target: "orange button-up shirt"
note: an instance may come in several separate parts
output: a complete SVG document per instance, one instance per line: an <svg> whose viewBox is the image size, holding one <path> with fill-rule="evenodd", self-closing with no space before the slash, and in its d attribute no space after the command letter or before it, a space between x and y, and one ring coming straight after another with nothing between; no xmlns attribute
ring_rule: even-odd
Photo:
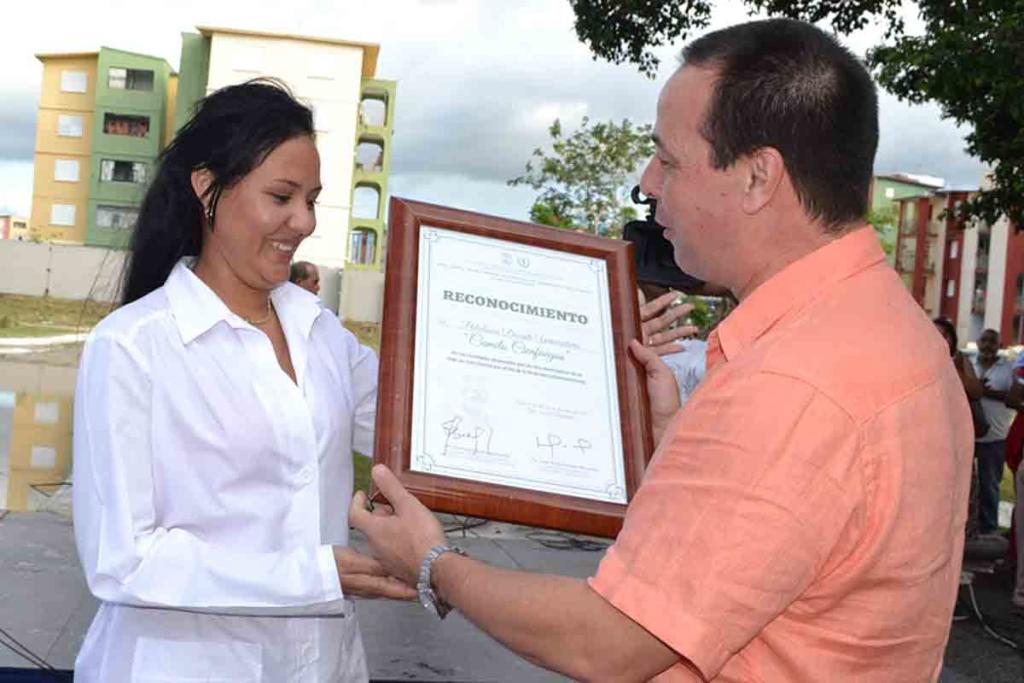
<svg viewBox="0 0 1024 683"><path fill-rule="evenodd" d="M938 678L960 573L973 443L972 423L966 399L942 338L887 264L870 228L848 234L786 267L746 298L709 338L707 375L683 410L674 417L631 504L622 531L590 581L597 592L699 669L705 678L717 681L920 681ZM681 662L660 675L657 680L696 680L692 669Z"/></svg>

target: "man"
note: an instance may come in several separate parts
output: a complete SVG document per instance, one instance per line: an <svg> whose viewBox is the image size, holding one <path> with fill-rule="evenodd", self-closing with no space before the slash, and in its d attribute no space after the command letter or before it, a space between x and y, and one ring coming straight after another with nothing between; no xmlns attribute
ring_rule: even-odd
<svg viewBox="0 0 1024 683"><path fill-rule="evenodd" d="M658 200L657 214L683 271L730 288L740 303L708 339L707 375L684 409L672 415L678 399L668 370L650 349L634 341L630 350L645 365L658 448L615 542L589 581L500 569L443 549L442 527L384 466L374 467L374 480L394 509L367 512L363 495L355 497L349 519L368 536L371 550L390 573L412 584L423 570L436 597L423 590L424 601L449 605L523 657L576 679L765 681L934 680L938 675L959 578L973 437L969 409L941 338L889 267L865 216L878 133L875 87L861 64L830 37L811 25L781 19L742 24L701 37L683 52L684 63L661 92L655 128L656 155L643 174L642 191Z"/></svg>
<svg viewBox="0 0 1024 683"><path fill-rule="evenodd" d="M1013 382L1012 362L999 357L999 336L997 330L985 329L977 340L978 354L974 361L974 370L983 387L981 404L989 425L989 430L975 442L975 457L977 461L979 494L979 533L992 534L998 532L998 513L1001 481L1004 467L1006 438L1014 413L1005 403Z"/></svg>
<svg viewBox="0 0 1024 683"><path fill-rule="evenodd" d="M289 280L293 283L318 296L320 289L319 283L320 279L318 268L312 263L305 261L296 261L291 266Z"/></svg>

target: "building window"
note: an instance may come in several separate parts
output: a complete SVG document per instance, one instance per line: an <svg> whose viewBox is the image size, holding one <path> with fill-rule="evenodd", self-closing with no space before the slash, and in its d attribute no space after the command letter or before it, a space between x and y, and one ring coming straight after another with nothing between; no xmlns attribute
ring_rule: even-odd
<svg viewBox="0 0 1024 683"><path fill-rule="evenodd" d="M376 231L366 228L357 228L352 231L350 237L349 260L357 264L374 264L376 244Z"/></svg>
<svg viewBox="0 0 1024 683"><path fill-rule="evenodd" d="M354 191L353 198L352 217L357 218L375 220L379 217L380 201L380 192L377 187L370 185L358 185Z"/></svg>
<svg viewBox="0 0 1024 683"><path fill-rule="evenodd" d="M372 173L380 173L383 169L383 156L384 152L383 145L379 142L364 140L360 140L355 152L356 162L356 169L363 172Z"/></svg>
<svg viewBox="0 0 1024 683"><path fill-rule="evenodd" d="M27 229L27 222L23 221L16 221L18 220L12 222L12 228L22 230Z"/></svg>
<svg viewBox="0 0 1024 683"><path fill-rule="evenodd" d="M954 279L948 279L946 285L946 298L953 298L955 294L955 288L956 284Z"/></svg>
<svg viewBox="0 0 1024 683"><path fill-rule="evenodd" d="M58 115L58 135L64 137L83 137L84 121L83 116L79 115L63 115Z"/></svg>
<svg viewBox="0 0 1024 683"><path fill-rule="evenodd" d="M956 241L950 242L950 246L949 259L956 259L958 256L958 247L959 243Z"/></svg>
<svg viewBox="0 0 1024 683"><path fill-rule="evenodd" d="M80 178L80 165L78 160L56 159L54 169L54 180L64 182L78 182Z"/></svg>
<svg viewBox="0 0 1024 683"><path fill-rule="evenodd" d="M102 159L100 166L100 177L101 181L110 182L123 182L139 184L143 184L146 182L147 170L146 164L138 162L134 162L119 160Z"/></svg>
<svg viewBox="0 0 1024 683"><path fill-rule="evenodd" d="M386 117L387 106L384 100L374 97L364 97L360 103L359 116L361 124L365 126L378 127L385 126L387 122Z"/></svg>
<svg viewBox="0 0 1024 683"><path fill-rule="evenodd" d="M50 225L75 226L76 206L64 204L51 204Z"/></svg>
<svg viewBox="0 0 1024 683"><path fill-rule="evenodd" d="M130 229L134 227L138 217L138 212L136 208L132 207L125 207L106 205L100 205L97 207L96 220L96 225L101 228L110 229Z"/></svg>
<svg viewBox="0 0 1024 683"><path fill-rule="evenodd" d="M150 120L149 117L108 113L104 115L104 126L103 133L110 135L118 135L136 137L147 137L149 133Z"/></svg>
<svg viewBox="0 0 1024 683"><path fill-rule="evenodd" d="M65 70L61 72L61 91L68 93L87 93L87 74L85 71Z"/></svg>
<svg viewBox="0 0 1024 683"><path fill-rule="evenodd" d="M887 199L894 199L895 197L895 189L891 187L887 187L889 188L886 188L884 194Z"/></svg>
<svg viewBox="0 0 1024 683"><path fill-rule="evenodd" d="M150 70L143 70L114 67L108 69L108 87L112 89L144 91L153 91L154 87L154 72Z"/></svg>

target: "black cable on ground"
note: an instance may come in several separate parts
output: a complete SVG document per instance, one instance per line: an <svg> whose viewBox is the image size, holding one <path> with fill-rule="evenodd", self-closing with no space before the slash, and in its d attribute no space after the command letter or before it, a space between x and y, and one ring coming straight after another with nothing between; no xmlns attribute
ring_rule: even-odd
<svg viewBox="0 0 1024 683"><path fill-rule="evenodd" d="M466 517L460 518L453 514L456 524L444 527L444 534L457 533L461 532L464 539L467 531L483 526L490 521L482 518Z"/></svg>
<svg viewBox="0 0 1024 683"><path fill-rule="evenodd" d="M51 672L58 671L43 658L33 652L26 646L19 641L5 629L0 628L0 644L32 664L38 668Z"/></svg>
<svg viewBox="0 0 1024 683"><path fill-rule="evenodd" d="M537 530L526 533L526 537L531 540L540 544L546 548L560 550L577 550L593 552L606 550L609 544L557 531Z"/></svg>

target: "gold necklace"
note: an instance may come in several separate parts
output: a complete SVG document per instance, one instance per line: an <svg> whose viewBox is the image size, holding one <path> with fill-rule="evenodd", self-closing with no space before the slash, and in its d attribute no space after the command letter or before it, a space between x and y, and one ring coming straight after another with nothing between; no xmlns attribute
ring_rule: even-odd
<svg viewBox="0 0 1024 683"><path fill-rule="evenodd" d="M266 323L270 320L273 315L272 307L271 303L271 299L269 295L266 301L267 309L267 315L263 319L257 320L256 319L242 318L249 324L255 326L260 326Z"/></svg>

